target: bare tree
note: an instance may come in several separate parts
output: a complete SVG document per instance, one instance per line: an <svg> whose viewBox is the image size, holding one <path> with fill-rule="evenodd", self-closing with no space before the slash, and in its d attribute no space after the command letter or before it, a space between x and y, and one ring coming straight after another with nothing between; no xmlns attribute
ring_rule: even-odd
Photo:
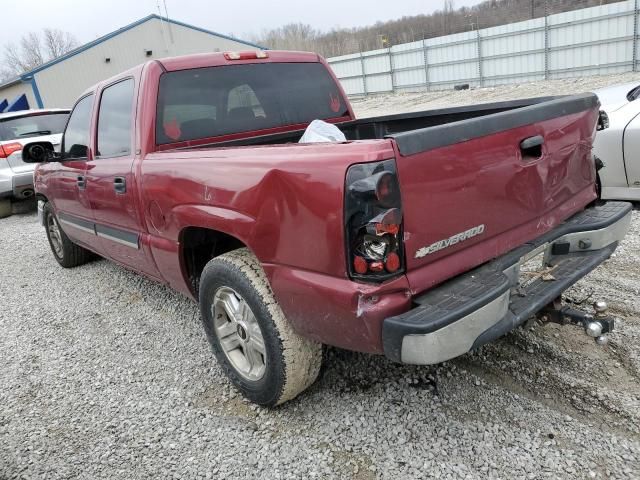
<svg viewBox="0 0 640 480"><path fill-rule="evenodd" d="M79 43L70 33L55 29L46 28L41 34L30 32L22 36L18 44L12 42L4 45L2 64L0 75L4 79L10 78L31 70L54 58L61 56L76 47Z"/></svg>
<svg viewBox="0 0 640 480"><path fill-rule="evenodd" d="M46 50L47 54L50 59L59 57L60 56L75 48L78 44L77 40L69 32L65 32L58 29L45 28L43 31L44 46Z"/></svg>

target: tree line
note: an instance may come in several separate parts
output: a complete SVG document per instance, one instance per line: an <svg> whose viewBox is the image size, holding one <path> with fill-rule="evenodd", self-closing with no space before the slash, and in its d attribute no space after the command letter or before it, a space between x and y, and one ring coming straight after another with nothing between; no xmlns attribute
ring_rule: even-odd
<svg viewBox="0 0 640 480"><path fill-rule="evenodd" d="M265 30L251 39L256 43L274 49L315 51L326 57L336 56L388 47L394 45L482 28L490 27L542 17L552 14L611 3L620 0L487 0L471 7L455 8L454 0L443 0L442 8L430 14L407 16L397 19L359 28L337 28L324 32L302 23L291 23L278 28Z"/></svg>

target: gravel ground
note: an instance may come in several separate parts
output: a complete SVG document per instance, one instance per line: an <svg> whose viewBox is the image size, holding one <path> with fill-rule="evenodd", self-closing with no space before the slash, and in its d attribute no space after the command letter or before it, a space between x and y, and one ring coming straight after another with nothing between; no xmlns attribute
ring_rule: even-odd
<svg viewBox="0 0 640 480"><path fill-rule="evenodd" d="M378 94L351 100L357 117L365 117L448 107L472 104L493 102L550 95L565 95L586 92L611 85L630 82L640 81L640 72L545 81L500 86L457 91L451 90L427 92L411 92L391 94Z"/></svg>
<svg viewBox="0 0 640 480"><path fill-rule="evenodd" d="M4 362L0 375L0 479L19 478L338 478L369 479L426 478L640 478L640 300L640 211L634 211L631 233L613 257L568 293L575 300L604 298L621 319L608 347L598 347L576 328L547 325L520 329L479 351L432 368L396 365L381 357L328 349L320 379L303 396L273 411L251 405L237 395L213 360L194 303L166 288L101 259L69 271L57 266L33 210L0 220L0 355Z"/></svg>

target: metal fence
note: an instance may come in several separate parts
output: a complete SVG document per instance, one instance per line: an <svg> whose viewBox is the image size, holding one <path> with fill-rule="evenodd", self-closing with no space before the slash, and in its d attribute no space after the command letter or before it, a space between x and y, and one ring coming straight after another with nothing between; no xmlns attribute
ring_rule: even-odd
<svg viewBox="0 0 640 480"><path fill-rule="evenodd" d="M509 83L518 83L557 78L618 73L640 70L640 0L626 1L550 15L520 22L396 45L388 48L335 57L328 60L347 93L353 96L401 90L445 90L459 84L474 86L488 86Z"/></svg>

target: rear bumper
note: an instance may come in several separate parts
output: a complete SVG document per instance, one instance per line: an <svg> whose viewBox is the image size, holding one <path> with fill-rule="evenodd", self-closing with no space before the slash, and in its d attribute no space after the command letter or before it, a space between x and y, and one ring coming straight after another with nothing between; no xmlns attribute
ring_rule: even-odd
<svg viewBox="0 0 640 480"><path fill-rule="evenodd" d="M25 172L21 172L17 173L4 162L5 166L0 163L0 197L12 196L20 199L32 196L34 191L33 170L29 170Z"/></svg>
<svg viewBox="0 0 640 480"><path fill-rule="evenodd" d="M620 202L609 202L604 205L584 210L543 236L480 267L457 277L413 299L414 308L402 314L386 318L383 323L382 339L385 355L395 361L413 364L434 364L456 357L497 338L519 325L559 296L565 290L609 258L628 230L631 219L631 204ZM540 278L519 287L520 266L540 251L545 253L545 264L553 267L553 281L545 281Z"/></svg>

